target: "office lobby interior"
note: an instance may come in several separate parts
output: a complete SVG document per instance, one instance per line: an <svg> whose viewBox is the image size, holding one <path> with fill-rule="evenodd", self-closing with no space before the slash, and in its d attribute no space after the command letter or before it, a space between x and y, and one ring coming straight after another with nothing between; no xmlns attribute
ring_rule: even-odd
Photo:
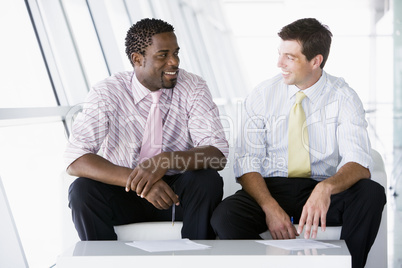
<svg viewBox="0 0 402 268"><path fill-rule="evenodd" d="M300 18L314 17L329 27L333 35L332 47L325 70L329 74L343 78L358 94L364 105L371 145L382 157L387 175L387 261L390 268L402 268L402 111L402 0L129 0L1 0L0 5L0 31L2 35L0 46L0 76L2 84L0 95L0 173L29 267L54 267L58 255L79 240L73 229L70 212L67 206L67 186L63 179L64 169L63 154L74 117L79 111L91 86L114 73L133 69L125 54L124 40L128 28L137 21L146 17L164 19L174 26L180 48L180 67L203 77L206 81L222 116L226 135L232 150L235 142L240 103L261 82L279 73L277 65L279 39L277 35L282 26ZM239 187L233 175L233 166L230 162L222 173L231 183L225 184L224 197L234 193Z"/></svg>

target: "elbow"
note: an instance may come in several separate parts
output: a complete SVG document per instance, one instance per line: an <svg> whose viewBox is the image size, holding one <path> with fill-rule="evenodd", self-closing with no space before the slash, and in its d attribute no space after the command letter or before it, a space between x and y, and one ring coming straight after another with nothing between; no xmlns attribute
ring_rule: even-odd
<svg viewBox="0 0 402 268"><path fill-rule="evenodd" d="M220 157L213 157L210 162L210 168L214 169L215 170L219 171L223 170L226 167L228 160L222 153Z"/></svg>
<svg viewBox="0 0 402 268"><path fill-rule="evenodd" d="M77 166L79 163L78 164L76 159L75 161L68 166L66 170L67 174L71 176L75 176L78 177L80 176L78 171L78 167Z"/></svg>
<svg viewBox="0 0 402 268"><path fill-rule="evenodd" d="M363 173L363 178L366 179L370 179L371 177L371 173L369 169L367 168L366 167Z"/></svg>
<svg viewBox="0 0 402 268"><path fill-rule="evenodd" d="M73 166L73 164L71 164L67 167L66 171L68 175L72 176L76 176Z"/></svg>
<svg viewBox="0 0 402 268"><path fill-rule="evenodd" d="M222 157L222 158L219 162L219 166L218 164L217 168L214 168L218 171L221 171L222 170L226 167L227 163L227 159L226 157Z"/></svg>

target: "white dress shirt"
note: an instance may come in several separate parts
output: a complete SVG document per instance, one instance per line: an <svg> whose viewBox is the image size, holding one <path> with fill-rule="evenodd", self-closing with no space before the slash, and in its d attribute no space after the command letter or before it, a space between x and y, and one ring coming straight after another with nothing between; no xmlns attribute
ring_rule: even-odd
<svg viewBox="0 0 402 268"><path fill-rule="evenodd" d="M364 109L361 101L354 90L350 88L343 78L335 77L323 72L321 78L310 88L303 90L307 97L303 100L302 105L305 112L309 138L311 170L311 178L320 181L335 174L340 167L349 162L355 162L367 168L371 166L370 146ZM271 79L265 81L258 85L246 99L243 106L242 115L242 127L238 136L235 153L234 169L236 178L250 172L258 172L264 177L288 177L287 167L288 155L288 126L289 112L295 101L295 95L299 90L296 86L283 84L281 73Z"/></svg>

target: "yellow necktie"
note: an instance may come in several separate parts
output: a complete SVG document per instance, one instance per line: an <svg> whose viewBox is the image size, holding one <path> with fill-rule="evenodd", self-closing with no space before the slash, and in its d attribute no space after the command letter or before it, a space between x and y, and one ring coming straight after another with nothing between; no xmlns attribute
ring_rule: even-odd
<svg viewBox="0 0 402 268"><path fill-rule="evenodd" d="M311 173L310 163L308 131L307 130L306 117L302 105L302 100L307 96L302 92L298 92L296 95L296 101L290 112L289 118L288 139L289 137L288 150L288 177L310 177Z"/></svg>

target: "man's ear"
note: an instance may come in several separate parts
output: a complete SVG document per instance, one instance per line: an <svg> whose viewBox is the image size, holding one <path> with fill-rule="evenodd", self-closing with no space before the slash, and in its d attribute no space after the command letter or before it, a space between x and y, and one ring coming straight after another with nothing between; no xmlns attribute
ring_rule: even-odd
<svg viewBox="0 0 402 268"><path fill-rule="evenodd" d="M142 66L143 59L143 55L139 53L135 53L135 52L131 54L131 61L133 66Z"/></svg>
<svg viewBox="0 0 402 268"><path fill-rule="evenodd" d="M320 68L320 66L323 60L323 56L320 54L316 55L312 60L313 68Z"/></svg>

